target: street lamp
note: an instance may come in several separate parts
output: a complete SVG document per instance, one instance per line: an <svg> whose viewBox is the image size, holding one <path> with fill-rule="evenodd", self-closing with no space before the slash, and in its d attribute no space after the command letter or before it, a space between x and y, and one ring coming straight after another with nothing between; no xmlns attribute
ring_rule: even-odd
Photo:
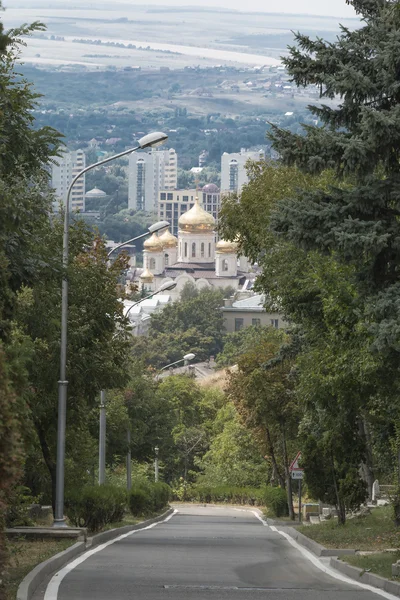
<svg viewBox="0 0 400 600"><path fill-rule="evenodd" d="M170 367L180 363L184 361L184 365L187 365L189 361L193 360L195 358L195 354L191 353L190 353L188 354L187 354L181 359L175 362L169 364L161 368L160 371L162 371Z"/></svg>
<svg viewBox="0 0 400 600"><path fill-rule="evenodd" d="M138 146L102 160L87 167L78 173L71 182L67 192L64 220L63 243L63 252L62 256L63 270L61 313L60 373L60 378L58 382L58 414L57 437L56 486L56 497L53 527L66 527L64 516L64 478L65 444L66 415L67 393L68 382L66 378L67 348L68 290L68 284L67 271L69 259L69 226L70 198L73 187L79 178L90 170L141 149L158 146L165 142L169 137L163 132L153 132L141 138L138 142Z"/></svg>
<svg viewBox="0 0 400 600"><path fill-rule="evenodd" d="M157 290L152 293L149 294L140 300L134 303L130 306L125 314L125 318L128 315L132 308L133 308L138 305L145 300L151 298L157 294L161 292L174 289L177 285L177 283L170 281L168 282L164 282Z"/></svg>

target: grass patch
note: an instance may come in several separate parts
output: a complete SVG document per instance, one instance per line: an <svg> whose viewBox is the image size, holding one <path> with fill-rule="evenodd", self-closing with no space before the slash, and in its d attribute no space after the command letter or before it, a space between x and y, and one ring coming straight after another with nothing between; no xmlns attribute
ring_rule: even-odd
<svg viewBox="0 0 400 600"><path fill-rule="evenodd" d="M57 540L27 540L23 538L8 541L9 559L5 578L6 588L6 600L15 600L18 587L21 582L24 578L35 566L76 543L76 540L67 539Z"/></svg>
<svg viewBox="0 0 400 600"><path fill-rule="evenodd" d="M388 579L392 579L392 564L400 559L400 551L395 553L387 552L364 556L357 555L353 556L347 556L342 558L343 561L355 567L357 567L365 571L369 571L375 574Z"/></svg>
<svg viewBox="0 0 400 600"><path fill-rule="evenodd" d="M391 506L373 509L371 513L365 517L347 520L345 526L339 526L336 520L327 521L317 525L299 527L298 530L308 537L328 548L352 548L358 550L383 550L389 548L400 548L400 528L395 527L393 519L393 510Z"/></svg>
<svg viewBox="0 0 400 600"><path fill-rule="evenodd" d="M130 514L129 513L124 516L123 520L116 522L110 523L104 526L100 531L100 532L107 531L113 529L130 525L135 525L143 521L144 519L134 517Z"/></svg>

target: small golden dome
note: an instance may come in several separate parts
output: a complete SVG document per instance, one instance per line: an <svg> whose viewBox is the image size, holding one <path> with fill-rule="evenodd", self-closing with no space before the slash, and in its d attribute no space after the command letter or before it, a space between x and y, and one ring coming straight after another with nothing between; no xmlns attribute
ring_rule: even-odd
<svg viewBox="0 0 400 600"><path fill-rule="evenodd" d="M154 275L150 272L150 270L146 268L142 273L140 276L140 280L145 283L152 283L154 279Z"/></svg>
<svg viewBox="0 0 400 600"><path fill-rule="evenodd" d="M143 249L148 252L162 252L163 248L163 245L156 233L153 233L151 237L146 240L143 245Z"/></svg>
<svg viewBox="0 0 400 600"><path fill-rule="evenodd" d="M221 240L217 243L216 248L216 252L219 253L224 253L228 254L237 253L238 249L238 246L236 242L227 241L223 240Z"/></svg>
<svg viewBox="0 0 400 600"><path fill-rule="evenodd" d="M184 231L195 233L214 232L216 223L213 216L209 213L207 213L200 205L197 197L194 206L179 218L179 228Z"/></svg>
<svg viewBox="0 0 400 600"><path fill-rule="evenodd" d="M162 243L163 249L174 248L176 248L178 243L178 239L170 232L168 228L167 229L159 238L159 239Z"/></svg>

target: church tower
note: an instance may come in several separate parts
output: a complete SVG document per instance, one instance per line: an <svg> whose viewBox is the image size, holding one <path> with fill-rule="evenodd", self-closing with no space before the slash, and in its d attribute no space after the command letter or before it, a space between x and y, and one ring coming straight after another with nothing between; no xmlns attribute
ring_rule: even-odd
<svg viewBox="0 0 400 600"><path fill-rule="evenodd" d="M159 237L154 232L153 235L144 242L143 247L143 265L145 270L149 270L153 275L161 275L164 271L164 264L163 245Z"/></svg>
<svg viewBox="0 0 400 600"><path fill-rule="evenodd" d="M215 265L216 275L219 277L237 277L237 244L233 242L229 242L221 239L216 246Z"/></svg>
<svg viewBox="0 0 400 600"><path fill-rule="evenodd" d="M178 240L167 228L166 231L161 235L159 239L162 244L163 248L164 256L164 266L167 267L172 265L177 262L178 254Z"/></svg>
<svg viewBox="0 0 400 600"><path fill-rule="evenodd" d="M178 263L186 263L205 264L214 262L215 248L215 229L216 223L214 217L208 213L200 206L199 199L196 198L194 206L179 218L179 234Z"/></svg>

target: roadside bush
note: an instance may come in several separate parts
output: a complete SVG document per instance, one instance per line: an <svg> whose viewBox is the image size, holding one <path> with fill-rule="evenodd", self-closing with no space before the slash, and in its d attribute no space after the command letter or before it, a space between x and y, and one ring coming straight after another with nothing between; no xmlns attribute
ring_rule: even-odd
<svg viewBox="0 0 400 600"><path fill-rule="evenodd" d="M186 488L186 499L203 503L227 503L243 505L260 506L264 506L268 509L268 513L272 516L278 517L287 515L288 511L286 493L282 488L278 488L267 486L260 488L240 487L223 485L214 487L200 484L195 484Z"/></svg>
<svg viewBox="0 0 400 600"><path fill-rule="evenodd" d="M31 505L36 503L37 499L32 496L29 488L22 486L16 486L11 492L8 506L6 512L5 517L6 527L31 526L34 524L32 519L30 518L29 511Z"/></svg>
<svg viewBox="0 0 400 600"><path fill-rule="evenodd" d="M140 480L135 482L129 496L129 505L132 515L135 516L143 515L160 510L168 504L168 502L172 495L172 489L164 482L151 483L145 480Z"/></svg>
<svg viewBox="0 0 400 600"><path fill-rule="evenodd" d="M260 490L261 494L261 502L267 509L268 515L278 517L288 516L288 512L287 495L285 489L278 487L274 487L266 486Z"/></svg>
<svg viewBox="0 0 400 600"><path fill-rule="evenodd" d="M140 516L148 512L152 512L149 510L149 506L152 502L152 500L148 490L138 486L134 486L130 491L128 501L130 510L133 516Z"/></svg>
<svg viewBox="0 0 400 600"><path fill-rule="evenodd" d="M65 504L66 514L74 526L81 527L86 527L91 531L97 531L109 523L117 522L122 520L125 512L127 500L125 491L119 487L105 484L100 486L87 486L80 490L76 490L67 496Z"/></svg>

